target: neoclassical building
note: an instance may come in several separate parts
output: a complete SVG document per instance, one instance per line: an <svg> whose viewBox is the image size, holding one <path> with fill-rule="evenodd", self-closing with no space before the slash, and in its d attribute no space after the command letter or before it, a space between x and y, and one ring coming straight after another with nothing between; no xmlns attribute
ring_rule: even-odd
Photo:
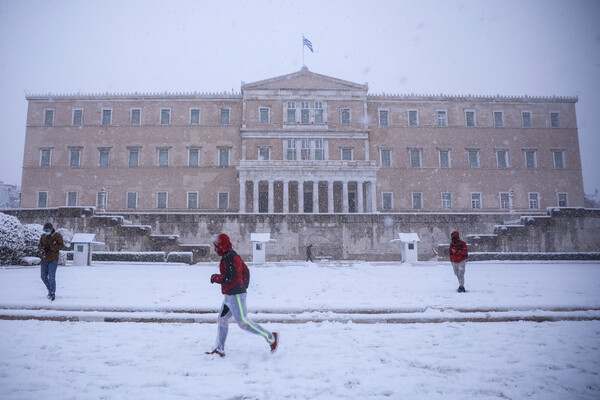
<svg viewBox="0 0 600 400"><path fill-rule="evenodd" d="M110 211L169 212L294 213L463 212L491 212L584 206L584 196L575 107L578 98L368 94L368 86L314 73L303 67L299 72L242 85L240 93L27 95L28 110L23 169L21 207L95 206Z"/></svg>

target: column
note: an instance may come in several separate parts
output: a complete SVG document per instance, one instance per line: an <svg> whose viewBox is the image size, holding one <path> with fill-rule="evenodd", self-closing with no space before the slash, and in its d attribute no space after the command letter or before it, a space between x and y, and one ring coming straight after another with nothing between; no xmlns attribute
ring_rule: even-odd
<svg viewBox="0 0 600 400"><path fill-rule="evenodd" d="M318 181L314 180L316 181L313 181L313 213L317 214L318 212L319 214L319 205L318 186Z"/></svg>
<svg viewBox="0 0 600 400"><path fill-rule="evenodd" d="M327 181L327 187L328 209L328 213L333 215L334 211L334 202L333 181Z"/></svg>
<svg viewBox="0 0 600 400"><path fill-rule="evenodd" d="M258 209L259 199L258 200L259 194L258 196L259 190L258 192L259 181L253 181L253 213L257 214L258 213Z"/></svg>
<svg viewBox="0 0 600 400"><path fill-rule="evenodd" d="M284 179L283 184L283 213L289 213L289 181Z"/></svg>
<svg viewBox="0 0 600 400"><path fill-rule="evenodd" d="M358 213L362 213L364 212L363 191L363 182L359 181L357 181L357 205L358 209L357 211Z"/></svg>
<svg viewBox="0 0 600 400"><path fill-rule="evenodd" d="M239 212L242 213L246 213L246 181L241 179L240 180L240 185L239 206Z"/></svg>
<svg viewBox="0 0 600 400"><path fill-rule="evenodd" d="M273 213L274 211L274 182L272 179L268 181L268 213Z"/></svg>
<svg viewBox="0 0 600 400"><path fill-rule="evenodd" d="M300 213L304 213L304 181L298 181L298 212Z"/></svg>
<svg viewBox="0 0 600 400"><path fill-rule="evenodd" d="M374 180L370 181L371 191L370 196L371 194L371 205L372 203L371 212L373 213L377 213L377 205L376 186L376 182L377 181Z"/></svg>
<svg viewBox="0 0 600 400"><path fill-rule="evenodd" d="M348 183L347 179L342 181L343 186L342 193L342 205L343 203L342 211L343 213L347 213L349 212L348 193Z"/></svg>

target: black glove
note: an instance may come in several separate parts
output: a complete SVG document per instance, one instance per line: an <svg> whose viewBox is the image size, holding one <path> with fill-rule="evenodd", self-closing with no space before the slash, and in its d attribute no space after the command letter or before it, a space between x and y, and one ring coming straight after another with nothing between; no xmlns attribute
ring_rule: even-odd
<svg viewBox="0 0 600 400"><path fill-rule="evenodd" d="M210 283L214 283L216 282L216 278L220 275L217 274L213 274L211 277L210 281L212 282Z"/></svg>
<svg viewBox="0 0 600 400"><path fill-rule="evenodd" d="M50 246L46 245L45 247L44 245L44 252L48 253L48 251L49 253L51 249Z"/></svg>

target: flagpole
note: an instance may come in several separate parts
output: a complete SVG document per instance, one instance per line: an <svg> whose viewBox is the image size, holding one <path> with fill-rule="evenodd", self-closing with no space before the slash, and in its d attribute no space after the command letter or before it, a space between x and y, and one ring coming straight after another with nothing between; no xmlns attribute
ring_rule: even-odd
<svg viewBox="0 0 600 400"><path fill-rule="evenodd" d="M305 66L304 59L304 36L301 37L303 37L302 44L302 61L303 67Z"/></svg>

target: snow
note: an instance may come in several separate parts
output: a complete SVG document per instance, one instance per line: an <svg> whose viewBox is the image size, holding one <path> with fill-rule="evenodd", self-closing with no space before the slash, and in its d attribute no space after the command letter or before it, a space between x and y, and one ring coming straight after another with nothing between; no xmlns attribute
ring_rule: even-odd
<svg viewBox="0 0 600 400"><path fill-rule="evenodd" d="M217 263L184 264L96 262L93 267L59 267L57 274L57 301L49 302L39 276L39 267L0 267L0 399L60 398L65 399L199 399L525 399L597 399L600 395L600 262L467 262L466 294L455 293L457 283L449 263L435 262L404 263L343 261L314 263L291 261L258 265L248 262L252 276L247 302L251 318L281 335L281 347L271 356L266 342L231 325L224 359L203 354L212 348L216 334L216 313L222 299L218 286L209 284L209 276L217 270ZM165 323L108 322L104 321L160 321Z"/></svg>

